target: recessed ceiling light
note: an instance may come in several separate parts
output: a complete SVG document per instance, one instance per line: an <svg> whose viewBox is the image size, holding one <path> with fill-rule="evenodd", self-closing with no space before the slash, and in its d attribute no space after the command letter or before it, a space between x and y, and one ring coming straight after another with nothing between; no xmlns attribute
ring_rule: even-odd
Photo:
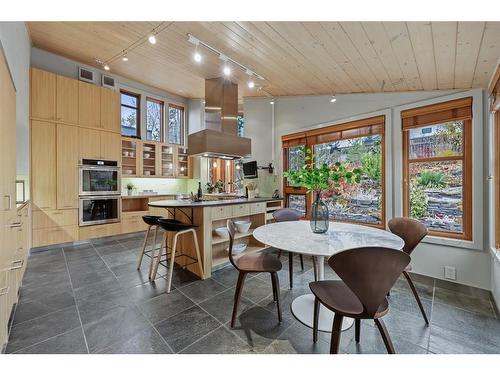
<svg viewBox="0 0 500 375"><path fill-rule="evenodd" d="M336 102L337 99L336 99L335 95L333 95L330 100L331 104L332 103Z"/></svg>
<svg viewBox="0 0 500 375"><path fill-rule="evenodd" d="M125 54L122 58L122 61L127 62L129 60L127 56Z"/></svg>
<svg viewBox="0 0 500 375"><path fill-rule="evenodd" d="M152 44L156 44L157 40L156 41L156 36L153 34L148 37L148 41Z"/></svg>
<svg viewBox="0 0 500 375"><path fill-rule="evenodd" d="M193 57L194 57L195 62L199 62L198 63L202 61L202 57L200 53L196 52L195 52Z"/></svg>
<svg viewBox="0 0 500 375"><path fill-rule="evenodd" d="M109 65L105 64L107 65L104 65L104 69L107 71L111 70L110 69Z"/></svg>
<svg viewBox="0 0 500 375"><path fill-rule="evenodd" d="M248 82L248 87L251 89L255 87L255 83L251 80L249 81Z"/></svg>
<svg viewBox="0 0 500 375"><path fill-rule="evenodd" d="M231 74L231 70L228 66L224 66L223 71L224 75L229 76Z"/></svg>

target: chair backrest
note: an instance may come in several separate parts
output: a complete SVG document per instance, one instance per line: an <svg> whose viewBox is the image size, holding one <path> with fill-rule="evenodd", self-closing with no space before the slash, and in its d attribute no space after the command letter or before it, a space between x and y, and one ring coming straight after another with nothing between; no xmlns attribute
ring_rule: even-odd
<svg viewBox="0 0 500 375"><path fill-rule="evenodd" d="M403 250L403 251L410 255L416 247L427 234L428 233L427 228L423 224L416 220L410 218L404 217L398 217L390 220L388 224L390 231L398 236L404 240L405 244Z"/></svg>
<svg viewBox="0 0 500 375"><path fill-rule="evenodd" d="M385 297L410 261L409 255L402 251L388 248L378 247L364 247L362 248L352 249L339 252L330 257L328 261L329 265L358 298L364 307L364 312L370 319L374 316Z"/></svg>
<svg viewBox="0 0 500 375"><path fill-rule="evenodd" d="M276 222L297 221L301 219L303 217L303 213L298 210L290 208L283 208L275 211L271 214Z"/></svg>
<svg viewBox="0 0 500 375"><path fill-rule="evenodd" d="M229 259L231 263L235 268L239 270L239 269L234 261L233 254L233 249L234 239L236 231L236 228L234 222L228 218L227 223L227 227L229 235Z"/></svg>

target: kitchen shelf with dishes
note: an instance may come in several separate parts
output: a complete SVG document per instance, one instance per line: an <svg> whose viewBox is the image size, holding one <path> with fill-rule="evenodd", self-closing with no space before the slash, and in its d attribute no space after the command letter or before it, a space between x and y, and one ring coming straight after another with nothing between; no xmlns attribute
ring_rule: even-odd
<svg viewBox="0 0 500 375"><path fill-rule="evenodd" d="M129 177L162 178L191 178L192 170L192 159L187 153L187 148L178 145L174 145L153 141L147 141L134 138L122 137L122 177Z"/></svg>

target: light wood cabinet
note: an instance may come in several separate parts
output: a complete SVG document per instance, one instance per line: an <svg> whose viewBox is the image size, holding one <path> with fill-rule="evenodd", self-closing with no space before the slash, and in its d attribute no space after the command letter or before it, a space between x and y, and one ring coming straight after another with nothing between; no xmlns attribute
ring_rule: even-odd
<svg viewBox="0 0 500 375"><path fill-rule="evenodd" d="M79 146L79 154L80 158L95 159L99 159L101 155L101 142L100 131L86 128L78 128Z"/></svg>
<svg viewBox="0 0 500 375"><path fill-rule="evenodd" d="M78 80L68 78L57 74L56 83L56 120L67 123L74 124L78 124L79 108L79 98L78 94L79 90Z"/></svg>
<svg viewBox="0 0 500 375"><path fill-rule="evenodd" d="M121 133L120 122L120 94L116 91L106 88L101 88L100 104L101 120L101 128L103 129L112 131L117 133Z"/></svg>
<svg viewBox="0 0 500 375"><path fill-rule="evenodd" d="M52 73L34 68L31 68L31 117L39 119L54 120L56 119L56 75Z"/></svg>
<svg viewBox="0 0 500 375"><path fill-rule="evenodd" d="M57 209L78 208L78 182L78 164L79 160L78 149L79 145L78 136L78 128L73 126L58 124L57 127Z"/></svg>
<svg viewBox="0 0 500 375"><path fill-rule="evenodd" d="M64 226L60 227L39 229L33 229L32 233L33 241L33 247L48 246L48 245L57 244L68 242L73 242L78 240L78 226Z"/></svg>
<svg viewBox="0 0 500 375"><path fill-rule="evenodd" d="M121 154L121 136L120 134L103 131L100 131L101 157L106 160L113 160L118 161L122 158L120 156Z"/></svg>
<svg viewBox="0 0 500 375"><path fill-rule="evenodd" d="M109 236L116 235L121 233L121 223L114 223L110 224L106 224L89 226L79 227L79 240L82 240L96 238Z"/></svg>
<svg viewBox="0 0 500 375"><path fill-rule="evenodd" d="M141 231L146 230L148 226L144 222L142 218L143 215L148 215L150 211L138 211L134 212L130 212L122 213L121 220L121 233L129 233Z"/></svg>
<svg viewBox="0 0 500 375"><path fill-rule="evenodd" d="M57 207L56 202L56 124L54 123L37 121L33 120L31 128L31 182L33 209L54 209Z"/></svg>
<svg viewBox="0 0 500 375"><path fill-rule="evenodd" d="M78 209L69 209L67 210L45 210L33 211L33 223L32 228L35 229L54 228L62 226L73 226L78 225Z"/></svg>
<svg viewBox="0 0 500 375"><path fill-rule="evenodd" d="M79 88L78 93L78 100L79 106L78 113L78 125L98 128L100 127L101 113L101 91L99 87L95 85L80 81L78 81Z"/></svg>

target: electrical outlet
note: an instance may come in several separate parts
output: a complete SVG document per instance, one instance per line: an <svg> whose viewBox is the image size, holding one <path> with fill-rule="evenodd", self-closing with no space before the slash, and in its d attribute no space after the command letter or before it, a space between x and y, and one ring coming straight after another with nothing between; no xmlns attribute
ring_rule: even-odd
<svg viewBox="0 0 500 375"><path fill-rule="evenodd" d="M445 279L456 280L456 268L451 266L445 266L444 269L444 275Z"/></svg>

